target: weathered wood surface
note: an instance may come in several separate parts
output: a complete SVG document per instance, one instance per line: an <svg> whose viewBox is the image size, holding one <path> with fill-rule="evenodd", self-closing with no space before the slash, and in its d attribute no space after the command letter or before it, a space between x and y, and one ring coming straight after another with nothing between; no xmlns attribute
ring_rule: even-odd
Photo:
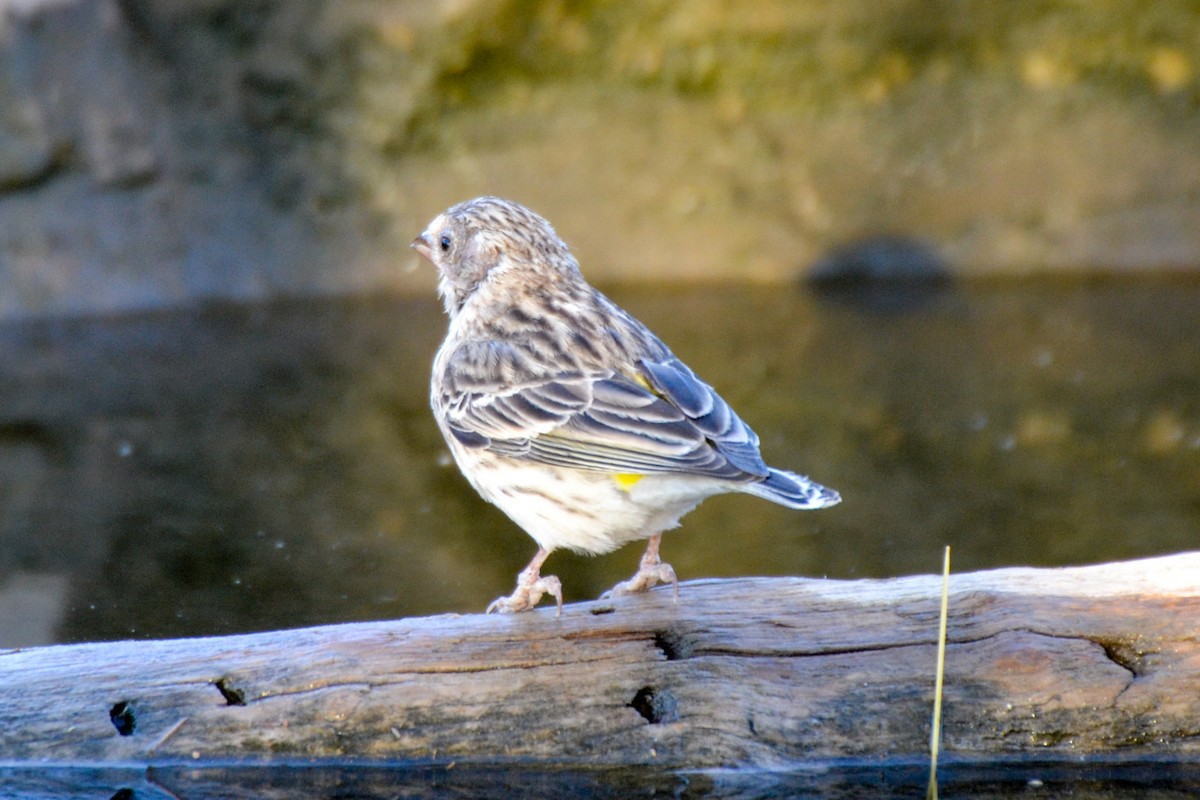
<svg viewBox="0 0 1200 800"><path fill-rule="evenodd" d="M748 766L783 767L830 758L921 758L929 744L940 577L929 575L879 581L832 581L784 578L696 581L683 584L677 604L668 590L630 598L569 605L558 619L551 608L515 616L452 615L203 639L85 644L0 652L0 765L197 765L264 760L559 765L644 765L672 769ZM1150 754L1194 761L1200 754L1200 552L1139 561L1070 569L1012 569L952 576L942 742L949 757L1065 759Z"/></svg>

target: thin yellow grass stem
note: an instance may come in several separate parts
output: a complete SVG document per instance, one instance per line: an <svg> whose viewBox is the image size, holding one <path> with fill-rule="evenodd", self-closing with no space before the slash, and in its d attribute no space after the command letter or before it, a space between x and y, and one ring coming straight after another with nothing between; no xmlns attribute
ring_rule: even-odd
<svg viewBox="0 0 1200 800"><path fill-rule="evenodd" d="M951 547L946 546L944 551L942 589L936 665L935 694L930 747L931 754L929 784L927 790L927 800L938 800L937 779L937 768L940 745L941 714L948 613L950 558Z"/></svg>

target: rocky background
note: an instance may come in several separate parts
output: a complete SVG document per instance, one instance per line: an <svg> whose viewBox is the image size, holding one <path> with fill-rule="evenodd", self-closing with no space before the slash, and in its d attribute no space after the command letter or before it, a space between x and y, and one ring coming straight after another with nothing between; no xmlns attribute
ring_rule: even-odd
<svg viewBox="0 0 1200 800"><path fill-rule="evenodd" d="M631 279L787 279L805 274L864 238L917 244L955 275L1190 269L1200 262L1200 13L1191 2L883 0L736 3L701 0L635 3L463 0L0 0L0 318L165 307L213 298L244 299L386 291L432 291L432 276L418 266L406 244L437 210L485 191L522 200L550 217L600 283ZM910 265L885 247L870 269Z"/></svg>

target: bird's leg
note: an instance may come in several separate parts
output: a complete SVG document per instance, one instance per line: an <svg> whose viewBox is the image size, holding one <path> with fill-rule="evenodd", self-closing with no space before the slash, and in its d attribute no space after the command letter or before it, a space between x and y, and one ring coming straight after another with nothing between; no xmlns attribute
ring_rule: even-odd
<svg viewBox="0 0 1200 800"><path fill-rule="evenodd" d="M601 596L607 598L646 591L659 583L669 583L673 585L675 600L678 601L678 579L672 567L660 559L659 552L661 533L650 537L647 548L641 559L637 573L631 579L619 583Z"/></svg>
<svg viewBox="0 0 1200 800"><path fill-rule="evenodd" d="M511 595L495 599L486 609L486 613L513 613L531 610L536 607L544 594L551 594L557 601L557 609L556 616L561 616L563 602L560 580L555 576L540 576L540 568L550 554L550 550L540 547L528 566L518 576L516 588Z"/></svg>

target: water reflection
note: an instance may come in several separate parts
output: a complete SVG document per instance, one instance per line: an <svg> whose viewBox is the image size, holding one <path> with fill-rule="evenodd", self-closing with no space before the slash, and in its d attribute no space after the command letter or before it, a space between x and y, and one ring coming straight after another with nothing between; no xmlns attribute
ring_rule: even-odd
<svg viewBox="0 0 1200 800"><path fill-rule="evenodd" d="M91 797L214 800L262 799L315 800L331 797L351 797L363 800L417 797L429 800L462 800L466 798L544 798L585 797L594 800L635 797L726 798L733 800L833 800L868 797L925 797L928 765L887 759L876 762L825 763L793 771L744 769L674 772L656 767L575 769L550 767L538 770L501 766L329 765L291 764L273 768L228 766L220 767L160 766L150 770L77 768L0 771L0 788L13 797L45 799ZM939 788L943 795L987 800L1017 797L1070 797L1079 800L1106 800L1134 796L1148 800L1195 798L1200 780L1196 765L1150 761L1070 764L1007 762L949 764L939 771Z"/></svg>
<svg viewBox="0 0 1200 800"><path fill-rule="evenodd" d="M446 324L433 298L223 308L116 319L8 324L0 328L0 645L229 632L449 611L476 611L507 590L535 547L531 540L472 492L449 461L426 406L428 367ZM617 291L613 297L648 323L759 430L769 462L806 473L841 490L846 502L833 509L800 514L740 495L711 499L665 539L664 553L682 577L757 574L861 577L937 571L942 544L954 544L956 568L1081 563L1193 549L1200 543L1200 283L1033 283L946 288L887 315L841 298L826 302L804 290L737 287ZM563 578L567 599L591 597L634 570L640 547L595 559L555 553L547 569Z"/></svg>

